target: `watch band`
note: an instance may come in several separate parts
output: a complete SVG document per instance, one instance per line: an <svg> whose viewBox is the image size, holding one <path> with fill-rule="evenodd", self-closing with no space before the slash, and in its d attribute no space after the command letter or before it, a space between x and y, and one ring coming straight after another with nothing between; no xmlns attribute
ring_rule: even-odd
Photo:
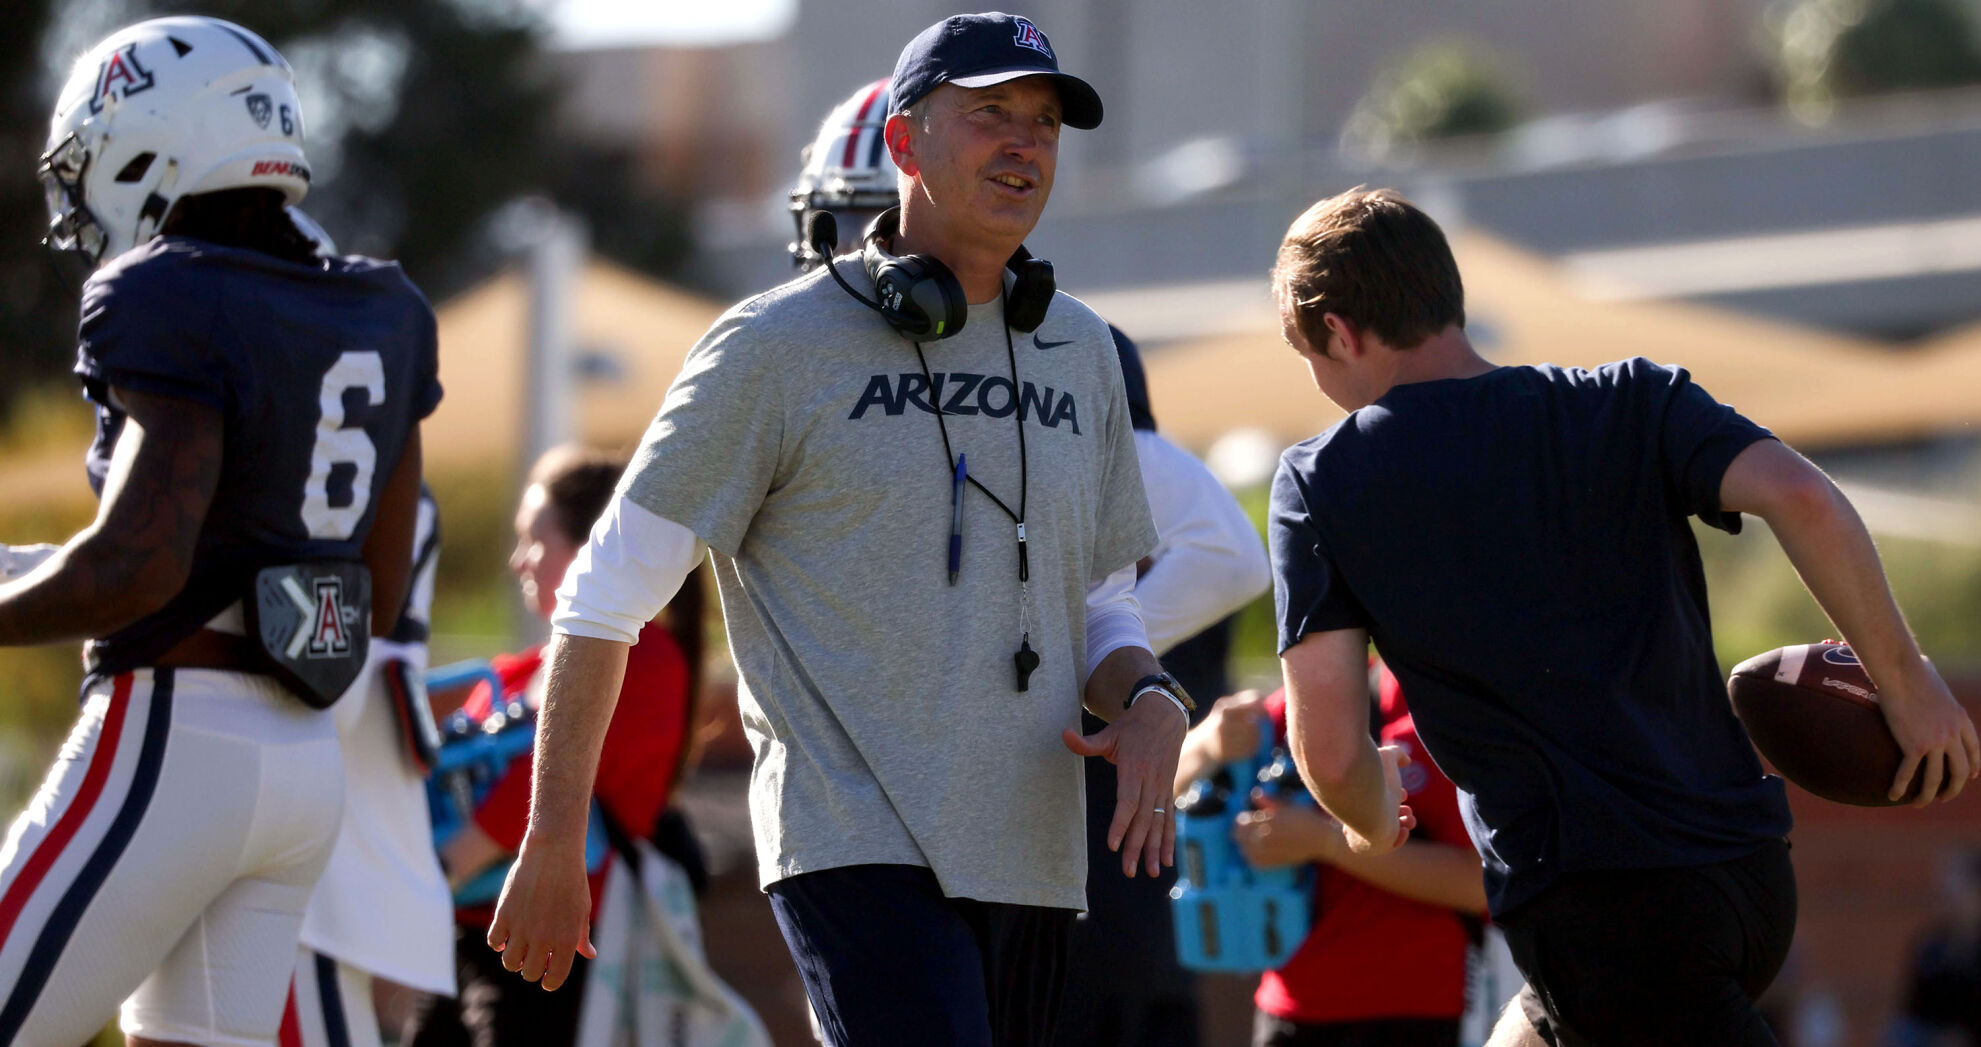
<svg viewBox="0 0 1981 1047"><path fill-rule="evenodd" d="M1178 697L1166 688L1152 685L1132 693L1124 707L1132 707L1135 698L1144 693L1153 693L1159 695L1175 707L1189 721L1191 714Z"/></svg>
<svg viewBox="0 0 1981 1047"><path fill-rule="evenodd" d="M1168 671L1147 675L1137 680L1130 688L1123 705L1124 710L1131 707L1136 697L1145 690L1156 689L1160 690L1181 708L1188 715L1195 712L1197 706L1178 680Z"/></svg>

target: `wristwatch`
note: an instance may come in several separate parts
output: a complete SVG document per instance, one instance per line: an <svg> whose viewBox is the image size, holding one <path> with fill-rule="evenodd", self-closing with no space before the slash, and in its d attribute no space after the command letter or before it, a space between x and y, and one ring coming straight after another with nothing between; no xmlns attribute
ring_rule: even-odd
<svg viewBox="0 0 1981 1047"><path fill-rule="evenodd" d="M1196 705L1182 684L1168 671L1143 676L1133 684L1123 702L1123 710L1130 708L1137 696L1147 690L1158 689L1162 691L1188 713L1195 713Z"/></svg>

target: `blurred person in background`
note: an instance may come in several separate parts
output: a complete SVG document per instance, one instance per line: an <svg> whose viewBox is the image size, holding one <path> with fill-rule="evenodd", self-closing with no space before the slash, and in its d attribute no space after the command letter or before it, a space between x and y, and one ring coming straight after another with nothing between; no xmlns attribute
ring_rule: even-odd
<svg viewBox="0 0 1981 1047"><path fill-rule="evenodd" d="M1924 934L1914 949L1907 978L1902 1019L1889 1041L1892 1047L1981 1047L1981 848L1971 847L1950 854L1942 866L1940 884L1945 916Z"/></svg>
<svg viewBox="0 0 1981 1047"><path fill-rule="evenodd" d="M1122 372L1138 459L1159 541L1139 565L1133 594L1140 603L1151 649L1190 693L1225 693L1230 614L1270 588L1270 574L1262 540L1240 506L1201 462L1157 433L1138 348L1119 328L1109 327ZM1075 929L1061 1041L1103 1047L1112 1044L1195 1044L1198 1024L1194 979L1176 962L1167 891L1176 878L1172 867L1151 880L1111 875L1108 835L1118 783L1111 762L1086 761L1088 824L1088 910ZM816 139L801 154L801 173L789 197L797 236L790 248L796 265L807 272L824 260L806 238L807 220L817 210L831 211L837 220L839 252L854 250L877 213L899 205L898 173L883 141L888 80L863 86L829 113ZM1083 712L1083 731L1091 735L1106 724Z"/></svg>
<svg viewBox="0 0 1981 1047"><path fill-rule="evenodd" d="M730 309L696 347L646 437L617 499L561 591L532 824L488 938L508 966L554 990L574 956L590 950L581 876L585 788L628 640L623 622L653 613L704 554L715 561L755 759L750 790L760 878L829 1040L836 1044L1030 1044L1050 1041L1086 875L1080 756L1115 760L1122 782L1110 835L1123 875L1154 874L1174 856L1168 794L1189 700L1149 652L1133 593L1136 562L1156 544L1106 323L1051 285L1051 273L1022 250L1051 192L1062 127L1097 127L1102 105L1088 84L1061 72L1047 36L1029 20L995 13L945 18L904 47L891 82L885 142L900 173L901 210L882 216L861 250ZM1096 736L1078 734L1081 703L1112 722Z"/></svg>
<svg viewBox="0 0 1981 1047"><path fill-rule="evenodd" d="M81 716L43 786L0 846L0 1044L66 1047L88 1040L116 1012L130 1044L270 1044L277 1037L307 902L337 838L345 787L333 706L364 674L371 633L391 637L411 580L421 467L419 423L440 401L434 314L396 264L358 257L322 258L289 212L310 186L300 103L289 64L252 31L214 18L151 19L116 32L81 55L59 94L39 172L51 216L47 244L93 271L83 289L77 370L99 426L86 466L101 503L96 520L28 574L0 587L0 645L87 639Z"/></svg>
<svg viewBox="0 0 1981 1047"><path fill-rule="evenodd" d="M699 885L705 877L684 820L668 803L690 757L689 736L705 644L703 591L699 576L690 578L663 615L644 625L629 656L619 698L605 737L594 794L606 817L626 835L649 837ZM573 1043L587 967L582 960L575 966L573 991L549 995L504 970L484 941L493 908L482 902L456 911L455 956L460 984L458 1000L429 994L418 1001L403 1036L408 1047L557 1047ZM534 465L514 522L518 542L509 562L527 608L547 619L555 609L555 591L614 493L625 461L601 452L568 446L550 450ZM493 863L510 860L524 836L528 819L533 754L527 751L514 759L440 855L452 885L466 884ZM542 646L492 660L504 693L494 696L484 684L470 693L461 711L477 722L519 699L530 709L540 708L546 685ZM603 866L588 877L595 900L606 872Z"/></svg>
<svg viewBox="0 0 1981 1047"><path fill-rule="evenodd" d="M1159 434L1139 350L1124 332L1110 324L1110 332L1121 367L1135 445L1152 516L1159 536L1157 547L1138 564L1134 589L1152 650L1189 693L1211 695L1227 693L1231 615L1270 588L1270 571L1262 537L1233 497L1200 460ZM1118 784L1114 765L1094 759L1086 763L1089 911L1076 923L1061 1042L1096 1047L1190 1047L1200 1040L1196 978L1178 962L1168 892L1177 879L1174 866L1154 877L1130 879L1112 875L1106 843ZM1104 726L1092 713L1083 713L1083 729L1090 734ZM1194 723L1208 710L1200 708L1192 717Z"/></svg>
<svg viewBox="0 0 1981 1047"><path fill-rule="evenodd" d="M1410 839L1391 855L1355 854L1337 821L1319 807L1259 796L1259 808L1239 815L1233 836L1250 865L1260 869L1311 863L1318 867L1313 889L1314 926L1282 968L1262 974L1256 994L1252 1047L1456 1047L1467 1002L1468 948L1478 939L1487 907L1480 861L1465 831L1454 786L1425 755L1396 677L1378 663L1379 742L1400 747L1412 758L1402 777L1403 793L1418 821ZM1220 698L1186 740L1175 786L1180 797L1197 778L1258 751L1265 723L1286 737L1284 689L1263 697L1250 691Z"/></svg>
<svg viewBox="0 0 1981 1047"><path fill-rule="evenodd" d="M1366 672L1370 640L1402 682L1425 746L1458 787L1468 829L1484 860L1490 908L1529 984L1503 1018L1564 1045L1777 1044L1753 1002L1778 972L1794 935L1796 886L1786 840L1791 820L1782 780L1767 774L1730 706L1714 652L1702 569L1689 518L1736 533L1746 512L1764 519L1807 585L1879 685L1883 715L1906 756L1892 785L1894 800L1923 768L1921 805L1954 798L1981 766L1974 726L1919 649L1890 593L1874 544L1850 504L1816 466L1693 384L1687 371L1638 358L1590 370L1494 366L1469 343L1459 268L1438 225L1394 191L1357 189L1317 202L1289 226L1272 272L1285 339L1347 419L1284 453L1274 482L1270 531L1291 744L1301 773L1357 852L1380 854L1401 847L1414 820L1400 784L1409 756L1370 740Z"/></svg>

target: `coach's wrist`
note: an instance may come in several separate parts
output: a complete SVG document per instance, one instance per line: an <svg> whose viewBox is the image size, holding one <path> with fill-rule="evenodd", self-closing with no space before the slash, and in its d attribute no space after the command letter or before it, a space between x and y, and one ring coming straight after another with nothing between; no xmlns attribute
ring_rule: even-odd
<svg viewBox="0 0 1981 1047"><path fill-rule="evenodd" d="M582 819L569 822L565 819L551 816L546 812L539 812L533 816L517 850L517 854L536 853L547 855L561 855L574 852L582 854L585 846L589 820L589 808Z"/></svg>
<svg viewBox="0 0 1981 1047"><path fill-rule="evenodd" d="M1156 686L1148 686L1132 693L1125 704L1127 709L1132 709L1138 701L1151 701L1171 706L1181 715L1183 725L1188 729L1190 713L1181 700L1174 694L1164 688Z"/></svg>
<svg viewBox="0 0 1981 1047"><path fill-rule="evenodd" d="M1184 721L1187 726L1195 709L1195 704L1181 683L1170 673L1163 671L1142 676L1131 685L1123 704L1124 711L1133 707L1135 703L1151 693L1159 694L1183 714Z"/></svg>

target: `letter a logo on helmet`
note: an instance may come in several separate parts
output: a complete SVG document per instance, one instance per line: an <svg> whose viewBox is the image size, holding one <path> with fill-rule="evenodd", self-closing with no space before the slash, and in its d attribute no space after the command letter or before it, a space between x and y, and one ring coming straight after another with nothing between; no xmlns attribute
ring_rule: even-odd
<svg viewBox="0 0 1981 1047"><path fill-rule="evenodd" d="M93 115L101 112L105 97L113 92L120 92L116 97L125 98L154 86L155 78L140 62L136 53L136 43L131 43L116 49L99 64L95 82L95 89L89 101L89 110Z"/></svg>

